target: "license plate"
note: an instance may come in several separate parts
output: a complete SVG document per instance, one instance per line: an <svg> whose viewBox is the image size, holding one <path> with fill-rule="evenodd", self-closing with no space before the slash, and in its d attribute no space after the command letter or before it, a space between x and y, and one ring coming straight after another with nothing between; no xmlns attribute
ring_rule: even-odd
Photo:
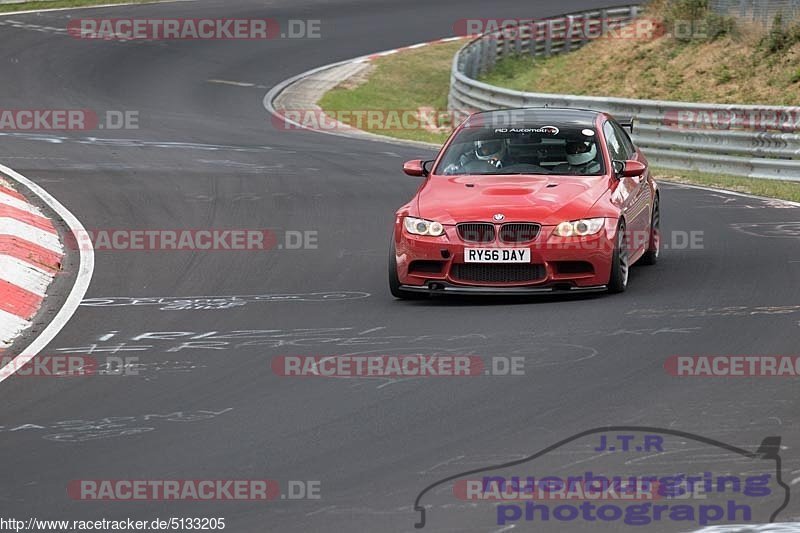
<svg viewBox="0 0 800 533"><path fill-rule="evenodd" d="M531 253L529 248L490 248L486 249L476 248L466 248L464 251L464 259L465 263L531 263Z"/></svg>

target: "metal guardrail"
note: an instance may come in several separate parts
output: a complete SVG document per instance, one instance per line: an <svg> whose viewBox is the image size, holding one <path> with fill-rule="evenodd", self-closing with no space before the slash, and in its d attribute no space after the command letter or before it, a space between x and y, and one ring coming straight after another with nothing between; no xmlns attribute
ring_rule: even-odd
<svg viewBox="0 0 800 533"><path fill-rule="evenodd" d="M654 165L675 169L714 172L751 177L800 181L800 107L708 104L522 92L490 85L475 79L491 70L499 59L511 55L526 54L543 57L576 49L602 34L602 29L627 24L640 13L640 6L618 8L578 13L544 21L520 21L519 26L482 35L466 44L455 56L452 65L448 108L456 119L464 119L470 112L496 109L526 107L564 107L597 109L621 118L636 117L634 141L645 150L648 158Z"/></svg>

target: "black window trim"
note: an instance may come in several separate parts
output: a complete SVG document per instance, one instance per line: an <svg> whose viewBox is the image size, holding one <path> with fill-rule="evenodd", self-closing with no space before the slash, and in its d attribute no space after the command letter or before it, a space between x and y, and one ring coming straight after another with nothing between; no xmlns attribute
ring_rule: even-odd
<svg viewBox="0 0 800 533"><path fill-rule="evenodd" d="M636 145L633 142L628 133L617 121L612 119L610 121L613 129L617 132L618 136L621 132L621 139L623 146L629 154L629 158L627 159L631 159L636 155L637 151Z"/></svg>
<svg viewBox="0 0 800 533"><path fill-rule="evenodd" d="M612 120L607 120L603 125L603 134L605 138L605 142L611 159L613 164L613 160L619 160L617 156L613 152L612 148L612 144L609 138L609 134L606 130L606 126L610 127L611 131L619 142L623 152L626 152L627 150L624 143L617 135L616 129Z"/></svg>

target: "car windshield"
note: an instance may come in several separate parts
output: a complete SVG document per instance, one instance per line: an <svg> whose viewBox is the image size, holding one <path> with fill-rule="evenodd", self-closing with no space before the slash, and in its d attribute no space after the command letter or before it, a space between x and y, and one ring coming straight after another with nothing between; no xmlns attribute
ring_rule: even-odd
<svg viewBox="0 0 800 533"><path fill-rule="evenodd" d="M596 139L596 129L577 126L559 126L535 124L511 127L499 127L467 123L459 132L447 149L434 174L442 175L518 175L522 174L547 175L602 175L604 171L603 158Z"/></svg>

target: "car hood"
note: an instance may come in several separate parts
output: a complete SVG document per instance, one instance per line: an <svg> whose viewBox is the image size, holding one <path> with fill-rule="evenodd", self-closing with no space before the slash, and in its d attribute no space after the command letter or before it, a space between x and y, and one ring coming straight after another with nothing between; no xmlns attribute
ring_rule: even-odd
<svg viewBox="0 0 800 533"><path fill-rule="evenodd" d="M418 211L420 217L438 221L444 224L452 224L471 221L493 221L493 215L504 214L504 222L537 222L544 225L555 225L565 220L573 220L585 217L589 210L608 189L608 178L603 176L591 177L561 176L434 176L427 181L418 194Z"/></svg>

